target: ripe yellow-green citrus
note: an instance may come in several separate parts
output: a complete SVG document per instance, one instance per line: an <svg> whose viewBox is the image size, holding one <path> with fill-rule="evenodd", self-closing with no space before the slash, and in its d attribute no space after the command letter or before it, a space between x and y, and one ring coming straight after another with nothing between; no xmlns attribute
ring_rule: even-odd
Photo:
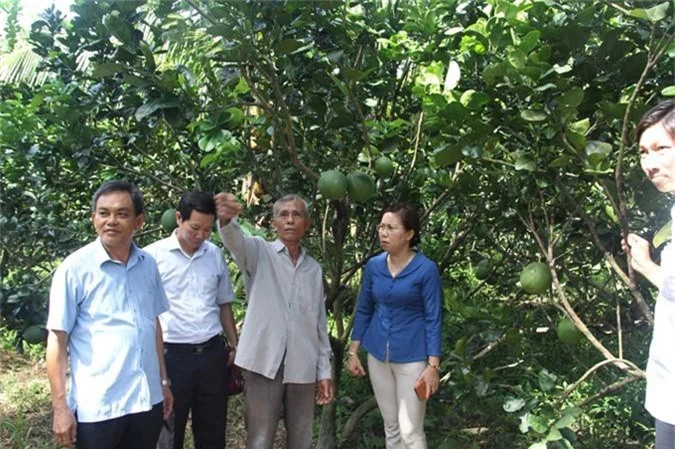
<svg viewBox="0 0 675 449"><path fill-rule="evenodd" d="M533 262L526 266L522 271L520 277L520 282L522 287L527 293L534 294L540 294L548 291L552 283L552 278L548 267L545 263L539 262Z"/></svg>
<svg viewBox="0 0 675 449"><path fill-rule="evenodd" d="M573 345L579 343L583 337L583 335L576 326L572 320L566 317L559 322L557 326L557 334L559 339L563 342L567 344Z"/></svg>
<svg viewBox="0 0 675 449"><path fill-rule="evenodd" d="M347 190L347 180L344 174L337 170L332 169L321 173L318 183L318 189L322 196L327 199L334 200L342 198L345 194Z"/></svg>
<svg viewBox="0 0 675 449"><path fill-rule="evenodd" d="M482 259L476 266L475 271L475 275L477 279L482 280L486 279L489 275L491 270L491 263L489 259Z"/></svg>
<svg viewBox="0 0 675 449"><path fill-rule="evenodd" d="M42 326L38 325L31 325L24 330L22 334L23 339L28 343L32 344L36 344L41 343L45 341L45 330Z"/></svg>
<svg viewBox="0 0 675 449"><path fill-rule="evenodd" d="M350 197L356 202L365 202L371 199L375 195L376 191L375 183L370 176L360 171L356 170L348 174L347 177L348 192Z"/></svg>
<svg viewBox="0 0 675 449"><path fill-rule="evenodd" d="M377 174L383 178L387 178L391 176L394 172L394 165L392 160L386 156L381 156L375 161L374 168Z"/></svg>
<svg viewBox="0 0 675 449"><path fill-rule="evenodd" d="M165 231L165 232L169 233L173 231L177 227L176 214L176 209L172 208L168 208L170 209L165 210L162 215L160 221L161 225Z"/></svg>

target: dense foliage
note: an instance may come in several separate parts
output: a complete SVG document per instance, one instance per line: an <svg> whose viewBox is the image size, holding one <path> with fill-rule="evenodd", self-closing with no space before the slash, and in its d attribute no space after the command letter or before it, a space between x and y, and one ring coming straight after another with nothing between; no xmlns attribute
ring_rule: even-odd
<svg viewBox="0 0 675 449"><path fill-rule="evenodd" d="M440 264L445 287L443 389L428 407L430 447L551 448L645 447L652 440L651 421L642 406L644 370L651 328L654 291L635 278L619 249L622 228L650 235L667 220L666 206L639 173L629 131L642 112L663 96L674 95L672 2L516 0L338 1L77 1L70 20L51 8L31 27L30 40L45 82L18 76L0 84L0 233L1 319L18 330L44 321L50 273L63 257L92 238L89 195L103 180L119 177L134 180L144 191L148 207L141 245L163 236L159 217L187 189L238 191L252 232L265 232L271 203L284 192L298 192L310 199L314 226L306 244L324 267L339 385L338 402L322 411L319 447L382 447L380 426L366 382L340 376L358 286L360 266L378 249L375 228L382 205L401 199L417 203L425 211L422 250ZM376 180L376 197L363 202L323 199L316 189L320 174L332 168L346 174L358 169ZM538 260L550 267L554 287L546 293L528 296L518 285L521 268ZM565 344L556 337L557 324L567 316L586 337L577 345ZM394 173L380 176L374 162L384 154L394 161Z"/></svg>

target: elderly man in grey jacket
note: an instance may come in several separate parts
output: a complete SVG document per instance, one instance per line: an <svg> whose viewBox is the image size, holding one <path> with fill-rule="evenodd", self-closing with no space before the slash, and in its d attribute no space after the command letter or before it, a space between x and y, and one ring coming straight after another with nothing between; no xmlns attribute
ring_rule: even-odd
<svg viewBox="0 0 675 449"><path fill-rule="evenodd" d="M330 360L331 351L327 330L321 266L301 247L301 241L311 222L304 199L297 195L285 195L273 205L273 225L278 238L272 242L244 235L236 219L243 208L231 193L221 193L215 196L221 239L245 277L248 306L235 360L235 364L244 369L245 389L245 413L248 449L272 449L278 419L283 407L288 449L309 449L311 444L314 404L323 405L333 401L333 389Z"/></svg>

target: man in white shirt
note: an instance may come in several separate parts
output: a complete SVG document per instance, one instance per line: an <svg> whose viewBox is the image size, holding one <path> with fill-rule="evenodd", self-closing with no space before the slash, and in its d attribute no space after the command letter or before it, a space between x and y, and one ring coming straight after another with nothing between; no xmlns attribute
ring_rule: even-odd
<svg viewBox="0 0 675 449"><path fill-rule="evenodd" d="M159 442L160 449L183 449L186 424L191 410L195 449L223 449L225 445L227 402L226 380L228 367L232 364L237 344L237 336L231 308L233 294L228 272L221 250L208 240L216 217L213 197L202 192L190 192L183 195L178 205L176 215L178 226L172 235L144 248L155 258L170 305L170 310L159 316L163 332L166 363L174 399L174 419L164 426ZM220 334L224 330L229 344L229 355Z"/></svg>
<svg viewBox="0 0 675 449"><path fill-rule="evenodd" d="M321 267L300 245L301 240L311 223L305 201L297 195L287 195L278 200L273 206L273 225L278 237L274 242L244 235L235 218L242 210L233 194L222 193L215 196L221 239L245 277L248 305L235 363L244 369L245 395L244 399L248 449L271 449L282 406L287 434L286 449L310 449L315 400L320 406L333 400L330 359L331 351L327 331Z"/></svg>

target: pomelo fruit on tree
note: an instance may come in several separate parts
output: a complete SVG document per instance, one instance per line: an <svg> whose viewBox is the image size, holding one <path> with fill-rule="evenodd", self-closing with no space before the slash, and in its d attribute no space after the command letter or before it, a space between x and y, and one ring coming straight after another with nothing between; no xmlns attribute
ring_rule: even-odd
<svg viewBox="0 0 675 449"><path fill-rule="evenodd" d="M557 328L557 334L559 339L563 342L567 344L573 345L579 343L583 337L583 334L579 330L571 319L565 317L558 323Z"/></svg>
<svg viewBox="0 0 675 449"><path fill-rule="evenodd" d="M527 293L534 294L540 294L546 292L551 287L552 279L550 271L547 265L541 262L533 262L526 266L522 271L520 277L520 282L522 287Z"/></svg>
<svg viewBox="0 0 675 449"><path fill-rule="evenodd" d="M391 176L394 172L394 164L392 160L386 156L381 156L375 161L374 168L376 173L383 178L387 178Z"/></svg>
<svg viewBox="0 0 675 449"><path fill-rule="evenodd" d="M39 325L31 325L24 330L22 334L23 339L28 343L32 344L36 344L41 343L45 341L45 328Z"/></svg>
<svg viewBox="0 0 675 449"><path fill-rule="evenodd" d="M482 259L476 266L474 273L477 279L482 280L486 279L489 275L491 270L491 261L488 259Z"/></svg>
<svg viewBox="0 0 675 449"><path fill-rule="evenodd" d="M176 209L172 208L168 208L170 209L165 210L162 215L160 221L161 225L165 231L165 232L169 233L173 231L177 227L176 214Z"/></svg>
<svg viewBox="0 0 675 449"><path fill-rule="evenodd" d="M333 169L321 173L318 183L318 189L322 196L327 199L334 200L342 198L345 194L347 190L347 180L344 174L337 170Z"/></svg>
<svg viewBox="0 0 675 449"><path fill-rule="evenodd" d="M376 194L376 185L372 178L368 175L360 171L356 170L348 174L347 177L348 192L350 197L356 202L365 202L371 199Z"/></svg>

